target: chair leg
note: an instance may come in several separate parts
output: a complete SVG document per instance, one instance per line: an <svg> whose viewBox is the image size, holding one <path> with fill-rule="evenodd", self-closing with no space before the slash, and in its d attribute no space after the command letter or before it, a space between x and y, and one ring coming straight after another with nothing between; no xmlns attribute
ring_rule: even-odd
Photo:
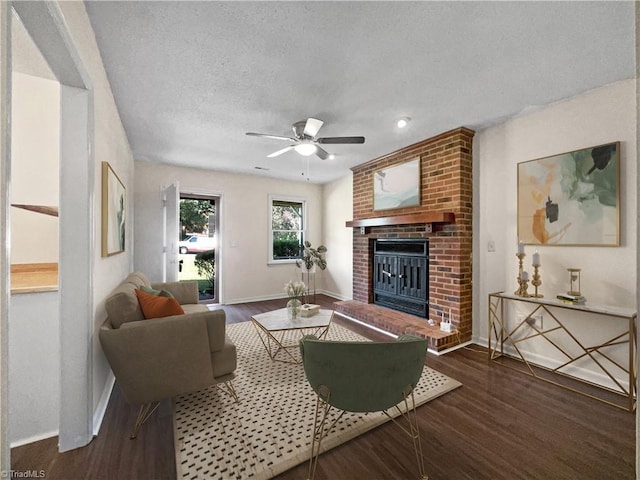
<svg viewBox="0 0 640 480"><path fill-rule="evenodd" d="M216 387L221 391L229 395L233 398L236 403L240 403L239 397L233 385L232 381L227 381L222 383L223 387L220 386L220 384L216 384Z"/></svg>
<svg viewBox="0 0 640 480"><path fill-rule="evenodd" d="M415 453L420 476L420 480L429 480L425 472L423 450L422 450L418 420L414 396L413 392L413 388L409 386L403 392L404 402L404 410L396 405L395 409L400 413L400 417L407 422L403 425L385 411L384 413L406 433L412 438Z"/></svg>
<svg viewBox="0 0 640 480"><path fill-rule="evenodd" d="M144 404L140 406L139 412L134 426L134 429L129 439L135 439L141 426L146 422L159 406L161 402L156 402L154 407L154 402L150 402Z"/></svg>
<svg viewBox="0 0 640 480"><path fill-rule="evenodd" d="M418 419L413 392L411 390L410 399L411 408L407 403L407 416L410 426L411 436L413 440L414 448L420 476L420 480L428 480L428 477L425 472L423 451L422 449ZM406 396L404 401L407 402Z"/></svg>
<svg viewBox="0 0 640 480"><path fill-rule="evenodd" d="M313 480L314 478L321 446L321 442L328 432L325 429L328 413L331 407L328 402L330 395L329 389L323 385L321 385L317 396L312 435L312 440L311 455L309 463L309 471L307 480Z"/></svg>

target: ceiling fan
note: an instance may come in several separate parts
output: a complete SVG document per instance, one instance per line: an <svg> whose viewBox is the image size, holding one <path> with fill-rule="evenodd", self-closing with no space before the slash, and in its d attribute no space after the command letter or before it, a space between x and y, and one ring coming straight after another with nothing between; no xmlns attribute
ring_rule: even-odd
<svg viewBox="0 0 640 480"><path fill-rule="evenodd" d="M315 138L323 124L323 121L311 117L304 121L300 121L293 124L292 129L294 133L293 137L247 132L245 135L263 137L292 142L292 144L284 148L267 155L267 157L272 158L293 150L304 156L308 156L316 154L322 161L333 157L319 145L324 144L364 144L365 138L361 136L341 137L327 137Z"/></svg>

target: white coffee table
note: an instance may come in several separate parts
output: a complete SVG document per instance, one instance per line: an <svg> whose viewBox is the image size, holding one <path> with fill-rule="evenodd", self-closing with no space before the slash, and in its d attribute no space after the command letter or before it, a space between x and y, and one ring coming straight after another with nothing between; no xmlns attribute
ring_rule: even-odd
<svg viewBox="0 0 640 480"><path fill-rule="evenodd" d="M251 320L268 354L273 361L279 361L284 363L301 364L302 360L299 351L299 340L305 335L312 334L319 338L326 337L334 314L333 310L322 309L315 315L308 317L299 317L294 320L289 320L286 307L273 311L252 315Z"/></svg>

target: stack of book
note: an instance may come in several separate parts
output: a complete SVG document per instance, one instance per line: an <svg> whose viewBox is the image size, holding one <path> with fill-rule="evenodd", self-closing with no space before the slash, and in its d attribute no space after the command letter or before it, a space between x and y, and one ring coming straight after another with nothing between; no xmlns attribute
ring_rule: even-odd
<svg viewBox="0 0 640 480"><path fill-rule="evenodd" d="M578 296L565 293L563 294L558 294L556 298L561 301L567 304L572 304L576 305L579 304L583 304L587 301L585 297L581 295Z"/></svg>

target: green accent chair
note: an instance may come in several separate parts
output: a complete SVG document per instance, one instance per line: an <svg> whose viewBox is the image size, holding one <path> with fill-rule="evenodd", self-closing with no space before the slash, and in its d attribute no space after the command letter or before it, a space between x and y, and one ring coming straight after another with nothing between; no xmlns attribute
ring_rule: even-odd
<svg viewBox="0 0 640 480"><path fill-rule="evenodd" d="M396 342L345 342L321 340L311 335L301 338L300 347L306 378L317 395L315 417L312 435L312 447L308 478L312 480L315 474L322 441L345 412L382 412L397 424L412 439L421 480L426 478L413 391L421 376L425 362L427 350L427 340L408 335L399 336ZM328 416L332 408L341 411L329 425ZM389 410L399 413L397 419L390 415Z"/></svg>

